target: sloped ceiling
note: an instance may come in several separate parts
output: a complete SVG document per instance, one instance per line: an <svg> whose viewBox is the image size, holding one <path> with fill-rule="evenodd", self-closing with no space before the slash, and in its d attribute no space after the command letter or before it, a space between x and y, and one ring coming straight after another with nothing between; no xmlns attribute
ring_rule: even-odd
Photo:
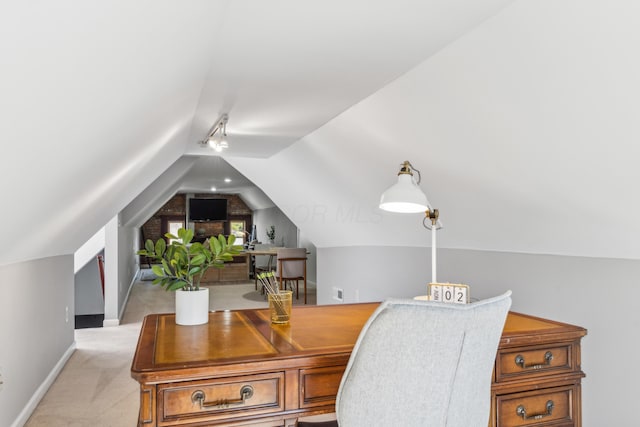
<svg viewBox="0 0 640 427"><path fill-rule="evenodd" d="M637 185L640 181L637 104L640 94L640 57L636 52L640 37L636 21L640 13L639 4L571 1L537 2L520 0L407 73L269 161L270 168L285 168L296 181L283 187L281 180L265 172L263 160L242 158L228 159L266 191L318 246L370 245L429 246L430 235L420 226L421 215L386 214L376 208L381 192L394 182L401 161L410 160L422 173L422 186L433 206L439 208L444 227L439 233L440 246L453 248L640 259L640 226L634 214L640 209Z"/></svg>
<svg viewBox="0 0 640 427"><path fill-rule="evenodd" d="M633 21L639 7L629 2L568 1L434 0L381 2L357 1L204 1L17 2L0 6L0 100L2 149L0 168L5 204L0 212L4 238L12 247L0 253L0 264L72 252L119 211L127 224L136 224L173 189L211 186L217 167L206 180L193 157L212 155L198 144L221 113L228 113L231 147L223 158L274 201L319 247L368 244L429 246L418 217L396 217L376 209L379 193L393 182L398 164L408 158L423 172L423 187L433 205L441 209L444 226L439 238L444 246L509 251L640 258L640 248L631 237L640 234L632 215L640 206L633 187L640 177L633 165L639 154L634 106L640 93L635 52L640 33Z"/></svg>
<svg viewBox="0 0 640 427"><path fill-rule="evenodd" d="M13 208L2 209L3 241L11 242L11 249L0 253L0 264L73 252L98 229L128 205L184 154L205 154L197 143L223 111L230 114L229 132L235 140L228 154L266 157L286 147L399 76L503 7L507 0L348 1L301 2L294 0L94 1L61 0L54 2L5 2L0 5L0 70L2 156L0 162L4 198Z"/></svg>

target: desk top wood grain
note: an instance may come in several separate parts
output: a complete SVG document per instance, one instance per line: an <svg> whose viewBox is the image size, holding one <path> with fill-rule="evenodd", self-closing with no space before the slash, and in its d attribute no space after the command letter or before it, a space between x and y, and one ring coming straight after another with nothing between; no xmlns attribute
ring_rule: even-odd
<svg viewBox="0 0 640 427"><path fill-rule="evenodd" d="M247 363L295 363L293 359L323 356L347 359L363 326L379 303L294 307L290 325L270 325L268 309L258 309L210 312L209 324L194 326L176 326L174 314L154 314L145 316L131 370L132 376L138 380L147 373L198 367L212 369ZM539 341L578 339L586 334L586 330L575 326L522 314L509 312L499 348L507 348Z"/></svg>

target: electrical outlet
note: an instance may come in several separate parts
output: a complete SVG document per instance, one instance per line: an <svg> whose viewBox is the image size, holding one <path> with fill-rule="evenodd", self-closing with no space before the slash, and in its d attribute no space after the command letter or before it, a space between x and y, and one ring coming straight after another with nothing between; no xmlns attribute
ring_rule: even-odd
<svg viewBox="0 0 640 427"><path fill-rule="evenodd" d="M69 321L69 310L68 306L66 307L65 308L65 322L68 323Z"/></svg>
<svg viewBox="0 0 640 427"><path fill-rule="evenodd" d="M333 287L332 290L332 296L334 300L342 302L343 300L343 289L335 287Z"/></svg>

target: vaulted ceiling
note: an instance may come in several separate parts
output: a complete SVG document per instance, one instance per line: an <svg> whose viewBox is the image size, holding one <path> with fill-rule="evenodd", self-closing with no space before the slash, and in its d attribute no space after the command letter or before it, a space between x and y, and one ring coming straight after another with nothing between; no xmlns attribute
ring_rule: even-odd
<svg viewBox="0 0 640 427"><path fill-rule="evenodd" d="M468 0L342 1L302 2L291 0L22 2L0 5L0 112L2 207L3 241L11 242L11 249L0 252L0 264L73 252L119 211L125 224L138 225L175 191L206 191L224 175L235 174L230 191L241 192L256 209L276 203L317 246L382 245L428 246L428 239L420 225L420 217L385 214L376 209L379 193L393 183L399 162L410 159L423 175L422 187L442 215L441 243L447 247L640 259L640 228L633 215L640 207L634 184L639 181L636 106L640 94L638 46L640 31L634 21L640 7L629 2ZM219 157L199 144L221 113L229 113L230 149Z"/></svg>

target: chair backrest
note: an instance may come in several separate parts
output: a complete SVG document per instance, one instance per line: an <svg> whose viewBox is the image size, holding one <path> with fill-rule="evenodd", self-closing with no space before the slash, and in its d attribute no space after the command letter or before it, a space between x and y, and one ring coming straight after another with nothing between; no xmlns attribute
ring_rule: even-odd
<svg viewBox="0 0 640 427"><path fill-rule="evenodd" d="M361 332L352 353L341 382L336 402L337 423L342 427L376 426L487 427L489 418L491 377L497 349L511 301L510 291L501 296L465 305L409 300L387 300L374 312Z"/></svg>
<svg viewBox="0 0 640 427"><path fill-rule="evenodd" d="M277 258L276 277L280 278L281 277L285 279L289 278L304 277L306 270L306 248L282 248L277 250Z"/></svg>

